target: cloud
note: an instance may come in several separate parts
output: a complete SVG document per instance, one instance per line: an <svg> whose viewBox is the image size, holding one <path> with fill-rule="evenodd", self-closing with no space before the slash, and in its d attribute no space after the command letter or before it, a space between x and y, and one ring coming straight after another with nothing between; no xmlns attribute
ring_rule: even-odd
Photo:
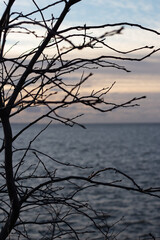
<svg viewBox="0 0 160 240"><path fill-rule="evenodd" d="M159 4L159 0L147 0L149 1L144 0L138 1L140 0L111 0L113 1L107 0L92 0L88 1L82 1L76 5L71 10L67 18L68 21L70 17L71 23L73 23L73 21L79 21L79 23L89 23L100 24L107 23L124 22L129 21L127 22L137 23L150 27L157 28L158 30L159 26L160 17L159 14L160 8ZM79 9L81 9L81 15L79 15Z"/></svg>
<svg viewBox="0 0 160 240"><path fill-rule="evenodd" d="M102 115L98 113L94 112L87 108L82 109L77 105L67 113L70 114L73 110L76 115L84 111L86 114L82 120L99 122L112 121L160 121L159 105L160 79L159 81L160 71L159 64L160 58L160 54L158 53L142 62L128 62L124 61L116 62L123 66L125 66L133 72L127 73L116 69L106 68L101 68L95 72L93 69L85 69L85 75L88 72L93 72L94 74L90 80L82 88L82 94L90 93L93 89L97 90L104 87L110 86L116 80L116 84L112 90L107 96L108 100L122 101L133 96L146 95L150 96L143 102L140 108L121 110L115 111L112 113ZM160 20L159 13L159 1L144 0L140 1L124 0L91 0L89 1L82 1L72 8L64 22L63 28L74 25L87 23L90 24L102 24L106 23L126 21L139 23L148 26L154 27L158 29ZM113 47L122 50L129 50L133 48L141 47L145 45L159 47L159 36L152 33L146 32L137 28L125 27L123 33L112 37L106 38L106 43ZM38 45L41 39L33 36L10 33L8 36L6 51L15 43L19 40L19 44L12 48L8 54L14 56L15 53L19 54ZM86 51L78 51L74 54L69 56L70 58L77 57L92 57L103 54L111 54L111 51L97 48L93 51L92 49L86 49ZM14 119L14 121L28 121L35 118L45 110L41 108L37 111L24 111L20 117ZM18 0L15 6L16 11L17 11L16 7L21 10L28 11L32 10L29 1L26 2ZM66 80L72 82L79 81L82 71L78 71L68 75ZM38 35L43 37L44 33L43 29L37 29L31 28L32 31L36 30ZM133 57L140 57L142 53L147 54L146 49L141 52L138 52L137 55L132 54ZM96 30L95 35L101 35L104 31ZM74 39L75 43L79 44L79 39ZM52 49L52 55L55 54L55 49ZM92 34L91 30L87 33Z"/></svg>
<svg viewBox="0 0 160 240"><path fill-rule="evenodd" d="M160 103L159 94L148 94L150 95L146 98L148 99L140 100L138 103L141 105L139 107L123 108L117 109L111 112L106 113L94 112L89 112L84 115L80 120L81 122L96 123L109 123L130 122L160 122L160 116L159 107ZM126 94L128 93L124 94L113 94L112 96L114 101L117 102L121 102L126 101L130 99L136 95Z"/></svg>
<svg viewBox="0 0 160 240"><path fill-rule="evenodd" d="M77 121L83 123L107 123L130 122L160 122L160 114L159 110L160 102L159 94L157 94L149 93L146 99L135 102L140 104L140 106L138 107L124 108L117 109L112 112L105 113L101 113L90 108L85 106L76 104L69 108L61 109L58 113L63 116L67 117L71 117L71 118L84 112L84 116L80 117ZM128 93L114 93L107 96L109 96L108 101L110 101L118 103L122 103L131 99L136 96L134 92L134 94ZM12 121L15 122L28 122L33 120L37 117L37 113L36 113L24 111L18 116L13 118ZM45 113L45 108L41 109L41 113ZM142 95L145 93L141 93L141 95L137 93L137 97ZM49 121L45 119L47 122Z"/></svg>
<svg viewBox="0 0 160 240"><path fill-rule="evenodd" d="M110 7L117 8L126 9L128 10L139 11L140 9L144 11L145 12L150 12L153 8L153 6L150 1L146 2L146 0L137 1L127 0L129 1L123 0L111 0L113 1L106 0L102 0L104 1L100 1L98 2L108 5L109 3Z"/></svg>

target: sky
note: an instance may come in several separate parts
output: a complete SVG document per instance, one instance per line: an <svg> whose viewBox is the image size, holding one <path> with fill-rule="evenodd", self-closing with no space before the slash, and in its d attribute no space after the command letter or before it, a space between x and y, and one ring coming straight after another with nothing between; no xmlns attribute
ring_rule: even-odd
<svg viewBox="0 0 160 240"><path fill-rule="evenodd" d="M147 96L147 98L140 101L140 107L121 109L110 113L102 114L92 111L88 109L84 109L85 114L80 121L85 122L146 122L160 122L160 52L141 62L135 62L123 63L132 72L128 73L122 71L103 69L94 73L92 79L85 88L88 89L98 89L105 84L110 85L116 81L116 83L107 97L109 99L119 103L130 99L134 97ZM73 6L67 16L63 24L63 27L77 25L94 25L110 23L126 22L139 24L149 28L152 28L160 32L160 4L159 0L83 0ZM160 37L153 33L148 33L142 30L135 28L131 28L125 27L121 35L116 36L108 40L110 45L123 50L147 45L150 46L160 47ZM31 6L30 1L25 1L17 0L16 3L15 8L22 11L29 11ZM51 0L43 0L43 4L50 3ZM74 108L74 112L79 112L78 106ZM25 113L20 121L24 121L26 118ZM2 5L3 0L0 0L0 5ZM36 2L41 4L40 0ZM26 39L26 46L28 43ZM27 114L31 114L29 111Z"/></svg>

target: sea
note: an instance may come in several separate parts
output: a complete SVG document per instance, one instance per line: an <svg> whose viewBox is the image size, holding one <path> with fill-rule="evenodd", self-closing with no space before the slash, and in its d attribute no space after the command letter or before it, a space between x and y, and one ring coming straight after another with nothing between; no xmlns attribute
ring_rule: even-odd
<svg viewBox="0 0 160 240"><path fill-rule="evenodd" d="M76 175L86 177L103 168L117 169L120 173L110 170L102 173L101 181L134 187L133 180L143 189L160 187L160 123L121 123L117 124L85 124L85 129L79 126L68 127L62 124L51 124L45 129L45 124L36 124L25 131L17 139L14 146L20 148L27 147L30 142L32 147L44 152L60 162L62 162L69 166L62 166L57 163L56 170L58 175L63 176ZM90 202L92 207L96 209L100 212L105 212L108 224L111 228L109 235L115 237L111 239L124 240L149 240L160 239L160 197L152 196L130 190L121 189L108 186L100 186L98 187L88 188L81 192L81 196L86 202ZM22 124L12 124L13 132L13 137L27 125ZM103 239L107 239L91 233L85 238L79 238L84 240ZM79 218L74 220L79 226L87 224ZM56 167L51 161L47 162L49 169ZM79 239L75 237L70 239ZM95 179L98 181L98 177ZM76 167L81 166L82 168Z"/></svg>

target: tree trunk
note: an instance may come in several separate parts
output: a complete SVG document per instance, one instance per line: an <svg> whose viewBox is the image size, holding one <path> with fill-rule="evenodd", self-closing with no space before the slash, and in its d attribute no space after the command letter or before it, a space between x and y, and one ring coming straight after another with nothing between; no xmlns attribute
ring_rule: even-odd
<svg viewBox="0 0 160 240"><path fill-rule="evenodd" d="M5 166L6 182L7 188L10 201L10 212L8 216L8 218L2 229L0 234L0 238L1 240L5 240L10 233L11 231L14 227L15 223L17 220L19 216L20 206L18 197L17 193L17 189L15 183L13 173L12 154L12 131L9 119L9 116L7 112L4 112L3 116L1 116L2 124L4 133L5 145L4 165Z"/></svg>

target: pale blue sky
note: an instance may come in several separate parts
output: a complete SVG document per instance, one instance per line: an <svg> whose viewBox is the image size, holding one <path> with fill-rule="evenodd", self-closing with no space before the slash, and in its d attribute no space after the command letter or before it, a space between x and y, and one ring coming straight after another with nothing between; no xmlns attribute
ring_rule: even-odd
<svg viewBox="0 0 160 240"><path fill-rule="evenodd" d="M141 63L125 63L132 72L128 74L121 71L103 70L97 72L92 79L92 81L87 86L89 89L101 87L104 82L110 84L116 80L116 84L112 92L108 95L108 99L119 102L129 99L135 96L147 95L147 99L140 102L141 107L133 109L128 109L124 111L120 110L110 114L106 114L102 115L85 110L86 114L82 121L95 122L160 122L160 57L160 53L158 53ZM82 0L82 1L74 5L70 10L63 24L64 28L66 26L81 25L86 24L93 25L110 23L127 22L140 24L146 27L153 28L160 31L160 0ZM110 38L108 43L121 49L128 49L134 46L153 45L160 48L160 37L153 34L149 34L134 28L128 29L126 26L125 29L121 35L116 38ZM28 12L33 5L31 0L26 1L16 0L13 10ZM44 5L49 4L52 0L37 0L37 4ZM52 12L46 11L46 16L49 17ZM3 8L3 0L0 0L0 6L2 6L1 11ZM79 112L79 108L74 108L75 112ZM54 16L58 15L58 8L55 14L53 11ZM74 79L74 75L70 76ZM22 47L24 44L22 41Z"/></svg>
<svg viewBox="0 0 160 240"><path fill-rule="evenodd" d="M74 5L68 16L67 20L70 21L72 18L72 21L77 21L82 23L87 22L97 24L109 23L122 22L126 21L133 22L141 24L146 24L144 25L148 27L159 26L160 16L159 11L160 13L160 4L159 0L83 0L76 5Z"/></svg>
<svg viewBox="0 0 160 240"><path fill-rule="evenodd" d="M96 117L97 121L112 122L112 121L119 122L160 122L160 55L159 53L140 63L131 63L127 64L132 71L132 73L128 74L113 71L112 75L107 69L104 73L105 78L110 80L116 80L116 85L109 97L110 98L120 102L124 100L130 99L130 97L146 95L147 99L140 101L140 107L134 109L120 110L101 116L103 115L97 113ZM74 6L68 15L66 20L70 23L71 21L76 23L82 24L86 23L91 24L99 24L110 23L125 22L136 23L146 27L153 28L160 31L160 0L88 0L84 0ZM133 37L135 42L143 42L142 39L149 40L143 44L150 45L160 46L160 38L153 34L147 37L146 35L139 37L133 28L133 33L127 36L128 44L132 45ZM95 115L90 114L90 121L94 120ZM84 120L88 120L86 116ZM124 38L126 33L124 32ZM110 42L112 43L112 38Z"/></svg>

